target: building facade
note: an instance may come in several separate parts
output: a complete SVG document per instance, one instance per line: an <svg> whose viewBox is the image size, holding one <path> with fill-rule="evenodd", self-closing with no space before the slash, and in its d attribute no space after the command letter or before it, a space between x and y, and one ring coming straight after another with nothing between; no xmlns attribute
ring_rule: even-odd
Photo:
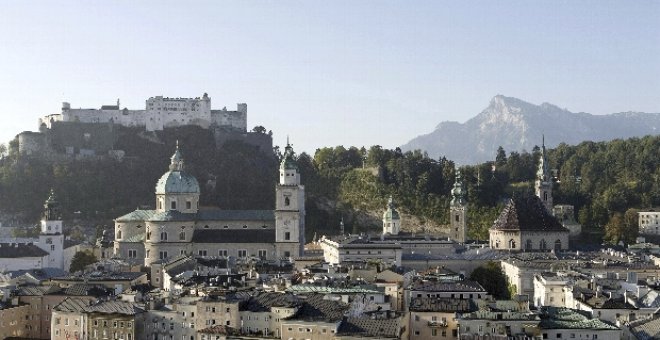
<svg viewBox="0 0 660 340"><path fill-rule="evenodd" d="M207 210L199 208L200 187L195 177L185 171L183 156L178 147L171 159L169 170L158 181L156 187L156 210L137 210L115 219L115 232L114 253L116 257L132 259L144 259L145 266L186 255L232 257L246 260L252 256L267 260L273 260L302 255L304 241L304 187L300 183L300 175L295 161L292 147L287 144L284 157L280 165L280 180L276 187L276 210L225 210L215 209Z"/></svg>
<svg viewBox="0 0 660 340"><path fill-rule="evenodd" d="M145 110L130 110L126 108L121 109L119 99L115 105L104 105L99 109L93 109L71 108L70 103L64 102L60 113L43 116L39 120L39 127L51 128L53 122L111 123L131 127L143 127L148 131L158 131L168 127L174 127L186 125L195 125L205 128L215 126L234 129L245 132L247 121L247 103L238 103L236 111L229 111L225 108L218 110L211 110L211 99L205 92L202 97L190 98L172 98L157 96L146 99Z"/></svg>

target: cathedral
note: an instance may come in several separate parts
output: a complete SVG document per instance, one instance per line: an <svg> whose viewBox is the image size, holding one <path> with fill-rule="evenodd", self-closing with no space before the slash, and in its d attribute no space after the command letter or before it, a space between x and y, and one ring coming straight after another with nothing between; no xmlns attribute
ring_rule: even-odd
<svg viewBox="0 0 660 340"><path fill-rule="evenodd" d="M158 181L155 188L155 210L137 210L115 219L115 232L114 253L117 257L129 259L144 260L145 266L183 256L233 257L238 259L259 258L266 260L273 260L302 255L304 240L304 186L300 184L300 175L291 145L287 144L279 169L279 182L276 186L276 201L274 210L228 210L199 208L200 187L196 178L185 171L184 160L177 143L176 150L171 158L169 169Z"/></svg>

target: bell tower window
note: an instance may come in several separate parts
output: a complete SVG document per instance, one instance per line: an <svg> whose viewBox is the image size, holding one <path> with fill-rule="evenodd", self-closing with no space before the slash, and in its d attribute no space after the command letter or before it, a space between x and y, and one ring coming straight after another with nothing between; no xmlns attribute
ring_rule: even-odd
<svg viewBox="0 0 660 340"><path fill-rule="evenodd" d="M285 197L284 202L285 206L289 206L290 205L290 201L289 197Z"/></svg>

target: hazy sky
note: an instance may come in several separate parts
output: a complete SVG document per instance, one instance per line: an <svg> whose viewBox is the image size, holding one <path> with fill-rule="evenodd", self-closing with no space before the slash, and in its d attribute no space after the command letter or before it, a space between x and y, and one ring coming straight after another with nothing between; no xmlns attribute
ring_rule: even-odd
<svg viewBox="0 0 660 340"><path fill-rule="evenodd" d="M660 1L235 1L46 1L0 0L0 142L6 142L23 130L36 130L38 116L59 112L63 100L75 107L98 107L121 100L122 107L141 110L149 96L196 97L208 91L214 109L235 109L236 102L248 103L248 128L261 124L275 133L275 144L283 145L288 134L297 150L312 152L320 146L344 145L396 147L421 134L431 132L440 121L453 120L463 122L481 111L495 94L503 94L535 103L549 102L570 110L602 114L624 111L660 112Z"/></svg>

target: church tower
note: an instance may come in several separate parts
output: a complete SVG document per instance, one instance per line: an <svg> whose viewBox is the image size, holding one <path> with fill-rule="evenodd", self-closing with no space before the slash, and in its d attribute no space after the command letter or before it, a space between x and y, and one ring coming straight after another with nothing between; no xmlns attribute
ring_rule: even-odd
<svg viewBox="0 0 660 340"><path fill-rule="evenodd" d="M390 196L387 204L387 208L383 215L383 236L388 234L393 235L398 235L400 231L401 221L399 213L396 209L392 196Z"/></svg>
<svg viewBox="0 0 660 340"><path fill-rule="evenodd" d="M544 137L543 137L541 154L539 162L537 173L537 177L535 183L535 190L536 196L540 198L546 208L548 212L552 214L553 210L552 185L553 185L546 154L546 149L544 143Z"/></svg>
<svg viewBox="0 0 660 340"><path fill-rule="evenodd" d="M455 182L451 192L452 198L450 205L450 222L452 238L457 242L462 244L467 241L467 202L465 197L466 192L463 186L460 170L456 170L456 175Z"/></svg>
<svg viewBox="0 0 660 340"><path fill-rule="evenodd" d="M279 173L279 182L276 186L276 199L275 216L277 257L302 256L305 242L305 215L304 186L300 184L300 175L292 147L287 140L287 145L285 149L284 156L280 164Z"/></svg>
<svg viewBox="0 0 660 340"><path fill-rule="evenodd" d="M39 237L39 242L38 247L49 253L48 262L43 264L43 267L52 267L67 270L69 268L63 268L64 264L63 255L63 247L64 237L62 228L63 226L61 213L59 203L53 190L51 190L49 198L46 201L44 205L44 214L41 221L41 231Z"/></svg>
<svg viewBox="0 0 660 340"><path fill-rule="evenodd" d="M188 173L184 169L184 160L179 148L178 140L176 144L176 149L170 160L169 171L162 176L157 183L156 188L156 210L159 212L165 212L173 210L183 213L197 213L199 205L200 188L196 178Z"/></svg>

